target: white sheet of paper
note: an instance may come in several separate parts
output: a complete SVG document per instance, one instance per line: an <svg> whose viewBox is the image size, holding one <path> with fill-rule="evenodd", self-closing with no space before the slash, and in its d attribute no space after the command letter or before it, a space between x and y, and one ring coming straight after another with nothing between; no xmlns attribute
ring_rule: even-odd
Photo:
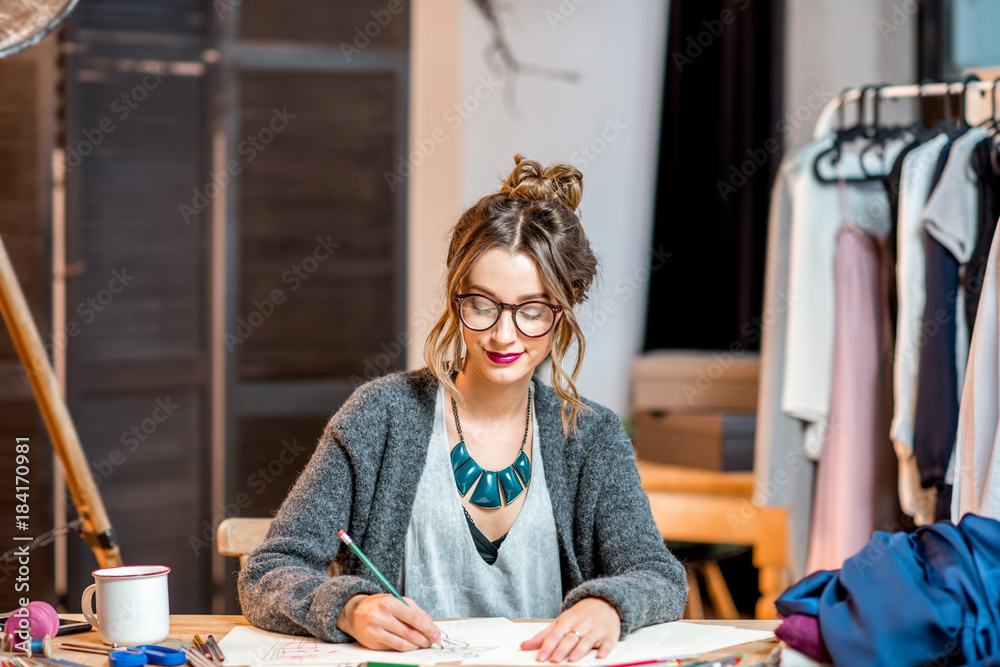
<svg viewBox="0 0 1000 667"><path fill-rule="evenodd" d="M425 665L443 662L454 662L475 657L484 652L519 645L521 641L530 637L547 624L518 624L502 618L437 622L443 636L441 649L425 649L402 653L391 651L376 651L363 648L358 643L338 644L324 642L313 638L268 632L254 627L240 626L233 629L219 644L226 657L224 665L277 666L282 665L353 665L369 661Z"/></svg>
<svg viewBox="0 0 1000 667"><path fill-rule="evenodd" d="M595 652L591 652L577 664L585 667L595 667L688 655L695 655L772 637L774 632L749 630L726 626L708 625L680 622L673 622L649 626L632 633L618 644L610 656L604 659L598 660ZM536 658L537 651L521 651L514 645L508 645L499 649L482 653L477 657L464 660L463 665L500 665L521 666L538 665ZM522 624L533 626L530 636L545 626L537 624Z"/></svg>
<svg viewBox="0 0 1000 667"><path fill-rule="evenodd" d="M465 665L509 665L513 667L537 665L536 651L520 651L519 644L546 627L548 623L515 623L503 617L437 622L443 636L442 649L425 649L404 653L368 650L357 644L333 644L306 637L280 634L244 626L234 628L220 643L226 656L225 665L250 665L256 667L288 666L351 665L369 661L422 665L461 661ZM608 658L599 661L593 651L579 663L584 667L600 667L621 663L703 653L772 637L772 632L740 629L733 627L675 622L650 626L634 632L621 642Z"/></svg>

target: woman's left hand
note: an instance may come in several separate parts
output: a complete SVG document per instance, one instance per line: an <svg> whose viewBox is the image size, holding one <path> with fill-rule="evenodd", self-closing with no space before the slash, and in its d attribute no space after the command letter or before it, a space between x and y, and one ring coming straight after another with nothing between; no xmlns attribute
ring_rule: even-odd
<svg viewBox="0 0 1000 667"><path fill-rule="evenodd" d="M554 663L561 662L567 659L571 662L580 661L590 650L597 649L597 658L606 658L619 640L621 631L621 619L616 609L601 598L584 598L565 611L549 626L530 639L521 644L521 650L531 650L540 649L536 659L540 662L550 660Z"/></svg>

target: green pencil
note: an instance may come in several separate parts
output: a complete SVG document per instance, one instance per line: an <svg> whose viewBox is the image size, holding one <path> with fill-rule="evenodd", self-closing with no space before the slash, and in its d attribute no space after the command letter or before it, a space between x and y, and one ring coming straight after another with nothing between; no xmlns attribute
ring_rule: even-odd
<svg viewBox="0 0 1000 667"><path fill-rule="evenodd" d="M351 537L342 529L338 531L338 535L345 544L362 562L375 576L382 585L387 590L405 605L409 606L401 595L386 577L382 574L357 545L355 545ZM441 649L441 643L432 643L432 648Z"/></svg>
<svg viewBox="0 0 1000 667"><path fill-rule="evenodd" d="M401 595L389 581L375 566L362 551L353 541L343 528L338 531L338 535L345 544L362 562L375 576L380 583L393 595L405 604L407 604Z"/></svg>

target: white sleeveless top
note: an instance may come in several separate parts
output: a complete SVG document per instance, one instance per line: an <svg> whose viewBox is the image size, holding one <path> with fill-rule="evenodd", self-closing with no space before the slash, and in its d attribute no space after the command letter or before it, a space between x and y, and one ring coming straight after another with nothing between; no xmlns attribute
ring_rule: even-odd
<svg viewBox="0 0 1000 667"><path fill-rule="evenodd" d="M487 617L554 618L558 615L562 600L561 570L555 521L545 478L534 406L532 410L532 470L526 498L514 523L500 547L495 564L487 564L477 551L460 500L450 461L450 450L445 419L452 414L445 404L444 388L439 382L435 410L435 418L425 466L419 481L405 544L402 587L403 594L411 598L433 617Z"/></svg>

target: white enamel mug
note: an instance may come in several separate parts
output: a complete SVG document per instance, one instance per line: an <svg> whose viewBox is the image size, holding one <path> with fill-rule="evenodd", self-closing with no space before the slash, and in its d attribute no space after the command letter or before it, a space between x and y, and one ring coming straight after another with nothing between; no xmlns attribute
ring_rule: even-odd
<svg viewBox="0 0 1000 667"><path fill-rule="evenodd" d="M81 600L83 614L88 622L96 629L102 642L111 645L116 643L123 646L158 643L166 639L169 633L169 603L167 577L170 567L157 565L140 565L106 568L93 571L95 582L84 590ZM96 594L96 616L91 608Z"/></svg>

